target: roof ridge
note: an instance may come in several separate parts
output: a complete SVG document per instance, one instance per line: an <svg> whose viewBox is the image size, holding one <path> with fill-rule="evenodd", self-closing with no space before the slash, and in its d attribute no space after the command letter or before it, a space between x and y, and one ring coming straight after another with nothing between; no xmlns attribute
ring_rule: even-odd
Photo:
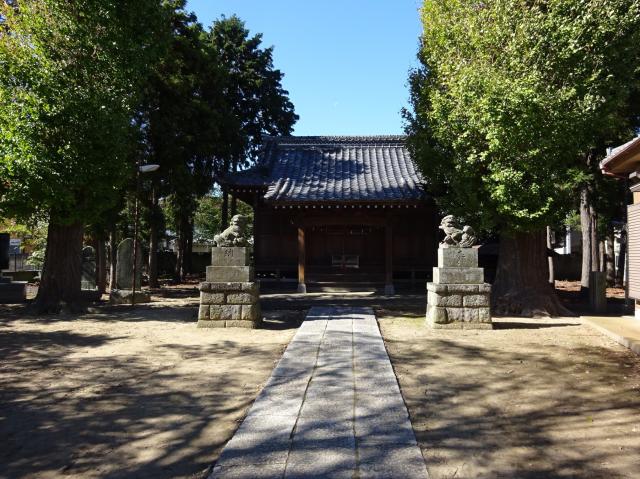
<svg viewBox="0 0 640 479"><path fill-rule="evenodd" d="M335 144L347 143L351 144L364 143L406 143L407 135L330 135L328 136L267 136L264 140L269 140L279 144L324 144L328 143Z"/></svg>

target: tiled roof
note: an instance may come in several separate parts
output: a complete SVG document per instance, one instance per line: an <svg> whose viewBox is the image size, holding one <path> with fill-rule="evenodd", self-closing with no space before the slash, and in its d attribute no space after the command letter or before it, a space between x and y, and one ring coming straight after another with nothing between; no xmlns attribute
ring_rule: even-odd
<svg viewBox="0 0 640 479"><path fill-rule="evenodd" d="M607 156L600 163L600 168L604 171L612 171L616 169L616 163L620 163L625 160L630 155L640 151L640 135L627 142L611 150Z"/></svg>
<svg viewBox="0 0 640 479"><path fill-rule="evenodd" d="M225 182L237 186L264 186L267 190L264 196L267 201L282 202L359 202L418 201L424 198L423 181L406 148L404 136L335 137L273 137L266 140L262 156L256 166L248 170L230 175Z"/></svg>

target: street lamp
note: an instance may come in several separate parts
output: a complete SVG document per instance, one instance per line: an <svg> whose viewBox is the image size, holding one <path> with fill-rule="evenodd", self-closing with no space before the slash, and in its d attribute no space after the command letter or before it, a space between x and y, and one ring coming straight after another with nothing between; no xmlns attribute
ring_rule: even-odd
<svg viewBox="0 0 640 479"><path fill-rule="evenodd" d="M131 306L135 305L136 282L137 272L138 242L139 207L139 199L141 183L141 174L150 173L158 170L161 165L153 164L147 164L145 165L137 165L136 172L136 191L135 196L134 219L134 233L133 256L133 280L132 287Z"/></svg>

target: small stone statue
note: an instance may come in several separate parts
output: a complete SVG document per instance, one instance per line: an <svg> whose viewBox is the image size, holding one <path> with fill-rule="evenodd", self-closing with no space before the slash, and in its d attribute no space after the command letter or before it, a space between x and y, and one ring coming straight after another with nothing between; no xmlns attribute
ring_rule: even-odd
<svg viewBox="0 0 640 479"><path fill-rule="evenodd" d="M236 215L232 217L230 226L221 233L214 236L215 247L244 247L249 246L246 229L247 223L247 217L240 215Z"/></svg>
<svg viewBox="0 0 640 479"><path fill-rule="evenodd" d="M471 226L465 225L461 230L459 227L460 223L458 219L452 215L448 215L443 218L439 227L445 232L445 237L440 244L444 247L457 247L468 248L474 245L476 241L475 232Z"/></svg>

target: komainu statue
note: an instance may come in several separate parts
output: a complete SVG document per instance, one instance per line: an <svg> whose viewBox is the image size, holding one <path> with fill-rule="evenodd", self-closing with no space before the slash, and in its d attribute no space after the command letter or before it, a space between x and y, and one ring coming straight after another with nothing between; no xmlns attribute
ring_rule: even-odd
<svg viewBox="0 0 640 479"><path fill-rule="evenodd" d="M444 247L458 247L467 248L473 246L476 241L476 237L475 232L471 226L465 225L460 230L460 223L458 219L452 215L448 215L443 218L439 227L445 232L445 237L440 244Z"/></svg>
<svg viewBox="0 0 640 479"><path fill-rule="evenodd" d="M247 217L240 215L236 215L231 218L230 226L221 233L214 236L215 247L244 247L249 246L247 230Z"/></svg>

